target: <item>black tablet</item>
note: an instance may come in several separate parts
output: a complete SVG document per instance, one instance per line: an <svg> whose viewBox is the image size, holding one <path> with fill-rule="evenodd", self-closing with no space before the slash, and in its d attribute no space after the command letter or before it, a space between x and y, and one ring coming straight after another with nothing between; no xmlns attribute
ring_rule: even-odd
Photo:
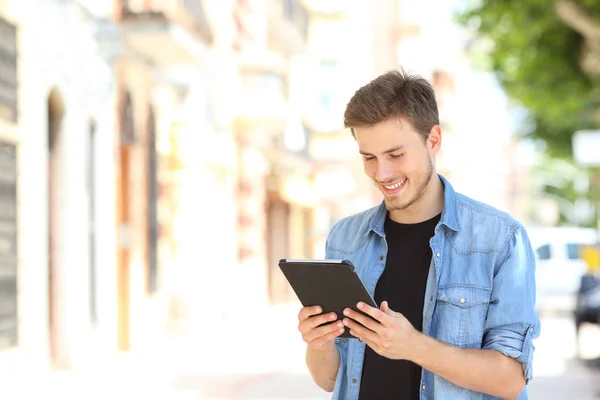
<svg viewBox="0 0 600 400"><path fill-rule="evenodd" d="M321 306L324 313L335 312L340 320L344 317L343 310L348 307L362 313L356 306L359 300L373 307L378 307L356 272L351 262L347 260L302 260L282 259L279 263L280 268L299 299L303 306ZM347 327L341 337L354 338Z"/></svg>

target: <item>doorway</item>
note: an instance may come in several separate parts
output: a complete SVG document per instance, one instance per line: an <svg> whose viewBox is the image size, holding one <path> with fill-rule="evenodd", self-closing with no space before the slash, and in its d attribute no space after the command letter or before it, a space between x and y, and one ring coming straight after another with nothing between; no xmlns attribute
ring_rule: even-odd
<svg viewBox="0 0 600 400"><path fill-rule="evenodd" d="M47 102L47 116L48 130L47 134L48 152L48 213L48 320L50 357L53 364L58 366L62 363L61 357L59 300L57 291L59 286L57 268L58 253L60 241L58 236L61 234L59 201L60 193L60 153L61 127L64 114L64 106L60 93L54 88L50 93Z"/></svg>
<svg viewBox="0 0 600 400"><path fill-rule="evenodd" d="M278 265L279 260L283 258L289 258L290 250L289 224L290 218L290 205L274 193L268 192L267 196L266 217L267 245L267 273L269 297L272 304L285 303L294 299L294 293L280 269Z"/></svg>
<svg viewBox="0 0 600 400"><path fill-rule="evenodd" d="M130 187L131 177L131 162L132 148L135 138L135 130L133 112L133 107L130 95L127 91L124 96L120 112L121 116L119 148L120 163L117 190L118 230L119 243L118 254L117 288L118 316L118 350L125 351L130 349L130 338L131 270L130 266L132 234L131 191Z"/></svg>
<svg viewBox="0 0 600 400"><path fill-rule="evenodd" d="M96 160L96 125L94 121L90 121L88 126L87 145L87 159L86 182L87 199L88 235L88 239L89 255L88 259L89 277L89 315L91 324L95 326L98 321L97 296L97 284L96 245L96 204L95 200L96 194L96 170L95 166Z"/></svg>
<svg viewBox="0 0 600 400"><path fill-rule="evenodd" d="M156 145L156 131L154 113L150 107L148 122L148 157L149 161L148 180L148 260L147 283L147 292L152 295L158 290L159 270L158 244L159 238L158 209L158 198L159 194L158 181L158 161Z"/></svg>

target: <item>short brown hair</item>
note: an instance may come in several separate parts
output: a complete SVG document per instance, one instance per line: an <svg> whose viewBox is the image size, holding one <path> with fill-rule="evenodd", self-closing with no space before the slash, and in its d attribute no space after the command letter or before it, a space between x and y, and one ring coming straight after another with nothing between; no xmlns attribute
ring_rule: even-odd
<svg viewBox="0 0 600 400"><path fill-rule="evenodd" d="M369 127L393 118L398 118L402 117L410 121L419 134L426 140L433 126L439 125L438 109L433 87L429 82L420 76L407 74L403 71L389 71L357 90L347 105L344 115L344 125L354 133L354 128Z"/></svg>

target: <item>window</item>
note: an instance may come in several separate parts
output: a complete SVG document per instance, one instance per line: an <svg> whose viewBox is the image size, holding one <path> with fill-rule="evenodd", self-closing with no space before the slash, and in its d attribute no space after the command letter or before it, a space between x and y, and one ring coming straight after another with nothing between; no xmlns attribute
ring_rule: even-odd
<svg viewBox="0 0 600 400"><path fill-rule="evenodd" d="M581 258L580 253L580 251L582 244L578 243L568 243L566 246L567 258L570 260L576 260Z"/></svg>
<svg viewBox="0 0 600 400"><path fill-rule="evenodd" d="M17 267L18 263L17 206L17 148L13 143L0 142L0 191L0 249L0 351L6 348L13 347L18 344L18 321L19 315L17 307L18 293L18 271Z"/></svg>
<svg viewBox="0 0 600 400"><path fill-rule="evenodd" d="M538 260L549 260L551 257L551 249L549 244L544 244L536 249L535 251L538 258Z"/></svg>
<svg viewBox="0 0 600 400"><path fill-rule="evenodd" d="M159 233L158 218L158 161L156 149L156 131L154 115L150 109L148 127L149 131L148 152L149 159L148 182L148 224L149 228L148 233L148 262L147 289L150 294L155 293L158 288L158 237Z"/></svg>
<svg viewBox="0 0 600 400"><path fill-rule="evenodd" d="M90 319L93 325L97 322L96 279L97 270L96 261L96 234L95 191L95 142L96 138L95 131L95 124L93 121L89 123L87 143L87 163L86 184L88 203L88 225L89 229L88 233L89 257L88 261L89 265L89 305Z"/></svg>
<svg viewBox="0 0 600 400"><path fill-rule="evenodd" d="M319 61L319 79L318 102L317 100L319 120L322 125L322 129L327 130L331 129L330 126L336 126L339 122L338 107L340 99L339 98L337 82L339 82L340 68L335 60L324 59Z"/></svg>
<svg viewBox="0 0 600 400"><path fill-rule="evenodd" d="M124 144L133 144L135 140L135 130L134 121L133 106L130 94L127 91L124 95L121 112L121 125L120 123L121 130L120 134L121 140Z"/></svg>

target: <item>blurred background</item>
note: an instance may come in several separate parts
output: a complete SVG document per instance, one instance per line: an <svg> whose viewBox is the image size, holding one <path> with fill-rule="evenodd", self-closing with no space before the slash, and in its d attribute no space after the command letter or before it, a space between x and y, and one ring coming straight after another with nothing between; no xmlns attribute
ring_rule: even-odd
<svg viewBox="0 0 600 400"><path fill-rule="evenodd" d="M380 203L380 196L364 176L353 137L343 129L343 110L355 90L386 70L401 68L428 78L437 92L444 143L437 167L460 192L507 211L527 226L537 257L538 307L543 325L536 349L531 399L600 399L600 328L600 291L597 279L600 206L600 4L595 0L561 1L423 0L0 0L0 399L23 399L32 396L97 399L325 399L331 397L313 384L304 365L304 345L297 330L298 301L277 266L279 258L322 258L328 229L340 218Z"/></svg>

